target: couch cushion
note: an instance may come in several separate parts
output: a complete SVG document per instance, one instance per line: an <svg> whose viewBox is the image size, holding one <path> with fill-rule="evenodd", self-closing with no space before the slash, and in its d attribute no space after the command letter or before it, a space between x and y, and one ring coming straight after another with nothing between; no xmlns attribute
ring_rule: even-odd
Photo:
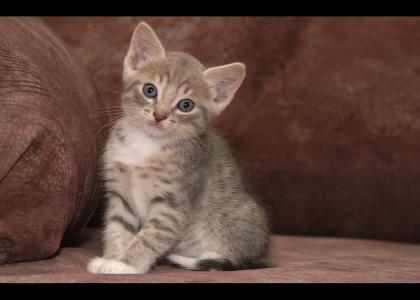
<svg viewBox="0 0 420 300"><path fill-rule="evenodd" d="M0 227L0 263L47 258L57 251L63 238L71 238L88 221L97 205L95 174L101 134L94 135L105 121L91 116L100 108L100 98L89 77L72 57L61 39L39 20L34 18L0 18Z"/></svg>
<svg viewBox="0 0 420 300"><path fill-rule="evenodd" d="M102 85L109 106L118 105L122 60L127 50L132 32L141 19L150 23L168 50L188 51L209 66L242 60L247 66L247 76L235 99L215 125L229 139L256 189L270 210L273 232L288 234L336 235L420 242L420 184L420 138L420 52L416 41L420 39L420 18L378 18L356 17L352 18L254 17L97 17L44 18L59 32Z"/></svg>
<svg viewBox="0 0 420 300"><path fill-rule="evenodd" d="M163 266L159 266L149 274L143 275L95 275L85 272L86 265L91 258L101 253L100 231L96 229L87 229L73 244L64 248L53 259L35 262L21 263L0 266L0 282L117 282L162 283L166 282L175 283L210 282L220 283L225 282L380 282L420 282L420 245L355 239L288 236L273 235L274 253L278 264L275 268L221 272L205 272L193 271Z"/></svg>

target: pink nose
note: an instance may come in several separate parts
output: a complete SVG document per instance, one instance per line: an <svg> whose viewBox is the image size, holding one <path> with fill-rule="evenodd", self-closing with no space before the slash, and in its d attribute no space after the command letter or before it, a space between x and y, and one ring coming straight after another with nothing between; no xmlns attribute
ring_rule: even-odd
<svg viewBox="0 0 420 300"><path fill-rule="evenodd" d="M164 120L168 117L166 114L162 114L158 113L156 111L153 113L154 119L155 117L156 122L160 122Z"/></svg>

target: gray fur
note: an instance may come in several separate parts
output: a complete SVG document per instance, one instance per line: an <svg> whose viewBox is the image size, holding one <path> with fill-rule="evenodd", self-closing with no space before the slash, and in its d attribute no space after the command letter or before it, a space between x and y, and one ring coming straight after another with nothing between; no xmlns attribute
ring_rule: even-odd
<svg viewBox="0 0 420 300"><path fill-rule="evenodd" d="M245 188L240 169L226 141L207 125L229 104L243 79L245 70L242 64L234 64L211 69L207 69L193 57L179 52L169 53L163 58L160 42L148 26L141 23L134 36L147 36L150 49L157 49L156 59L139 63L141 67L137 71L134 56L125 60L125 86L122 97L122 115L114 125L107 144L103 158L105 184L109 192L109 201L105 219L104 248L104 258L98 258L89 263L88 270L94 273L144 273L149 271L159 257L176 257L179 265L193 269L218 268L225 270L238 269L262 265L266 258L270 242L268 224L265 211L256 199ZM189 113L179 113L175 100L187 97L195 102L195 109ZM155 130L148 125L153 119L152 114L158 109L169 116L162 123L163 129ZM142 93L142 86L147 83L154 83L158 90L157 99L147 99ZM189 262L189 266L183 265L182 261ZM133 54L131 47L128 56Z"/></svg>

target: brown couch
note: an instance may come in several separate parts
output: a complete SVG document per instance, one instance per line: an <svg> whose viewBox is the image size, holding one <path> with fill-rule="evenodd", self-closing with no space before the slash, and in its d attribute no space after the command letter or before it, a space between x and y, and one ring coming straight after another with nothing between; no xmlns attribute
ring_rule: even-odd
<svg viewBox="0 0 420 300"><path fill-rule="evenodd" d="M92 116L99 108L104 106L102 99L86 70L75 60L66 46L57 35L36 18L18 18L0 17L0 264L25 260L36 260L51 256L58 250L63 239L71 239L84 227L91 217L97 206L98 181L96 175L96 162L100 149L101 135L96 134L106 119Z"/></svg>
<svg viewBox="0 0 420 300"><path fill-rule="evenodd" d="M366 283L381 282L420 282L420 245L358 239L300 236L273 235L273 240L277 250L275 254L279 267L266 269L218 272L203 272L179 269L166 266L157 266L151 273L143 275L93 275L86 272L85 267L90 258L101 254L100 235L99 229L87 229L82 232L78 239L61 250L59 254L50 259L32 262L23 262L0 267L0 282L28 283L35 282L103 283L110 282L124 283L128 282L147 283L228 283L234 282L245 283L249 282L266 283L296 283L313 282L317 283L334 282L362 282Z"/></svg>
<svg viewBox="0 0 420 300"><path fill-rule="evenodd" d="M101 205L87 229L75 240L63 244L63 249L51 259L0 266L0 282L15 282L262 282L420 282L420 223L420 162L417 158L420 148L420 79L419 18L288 18L278 17L262 18L244 17L236 18L176 17L154 18L124 17L78 18L46 17L42 20L61 36L74 55L88 70L105 103L102 108L117 105L120 82L121 64L133 29L140 20L145 20L154 28L167 49L190 52L208 65L224 64L238 60L248 64L248 75L234 102L215 125L229 139L249 178L270 213L279 267L268 269L219 273L187 271L160 266L150 274L139 276L93 276L84 271L87 260L100 253L99 232ZM100 117L99 110L92 115Z"/></svg>
<svg viewBox="0 0 420 300"><path fill-rule="evenodd" d="M420 242L420 162L418 155L420 148L420 48L420 18L373 18L233 17L145 17L52 18L46 17L45 21L60 34L83 64L88 68L103 94L107 106L118 105L122 60L126 52L132 33L139 20L145 20L154 28L166 48L190 52L208 66L238 61L246 62L248 74L235 99L216 125L231 142L251 181L271 212L273 231L277 233L345 236Z"/></svg>

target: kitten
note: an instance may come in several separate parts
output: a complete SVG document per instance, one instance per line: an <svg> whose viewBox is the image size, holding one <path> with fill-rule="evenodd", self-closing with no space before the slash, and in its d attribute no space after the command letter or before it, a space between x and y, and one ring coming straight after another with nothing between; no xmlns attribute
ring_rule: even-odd
<svg viewBox="0 0 420 300"><path fill-rule="evenodd" d="M87 270L92 273L121 274L144 274L159 260L193 270L231 270L266 267L265 260L270 242L267 221L263 208L247 191L241 178L240 170L226 143L207 125L225 109L242 83L245 76L245 67L241 62L207 69L191 55L175 52L166 52L152 29L142 21L134 32L129 50L124 60L123 77L122 116L113 127L103 156L104 176L107 191L108 205L105 216L104 256L93 259L88 265Z"/></svg>

